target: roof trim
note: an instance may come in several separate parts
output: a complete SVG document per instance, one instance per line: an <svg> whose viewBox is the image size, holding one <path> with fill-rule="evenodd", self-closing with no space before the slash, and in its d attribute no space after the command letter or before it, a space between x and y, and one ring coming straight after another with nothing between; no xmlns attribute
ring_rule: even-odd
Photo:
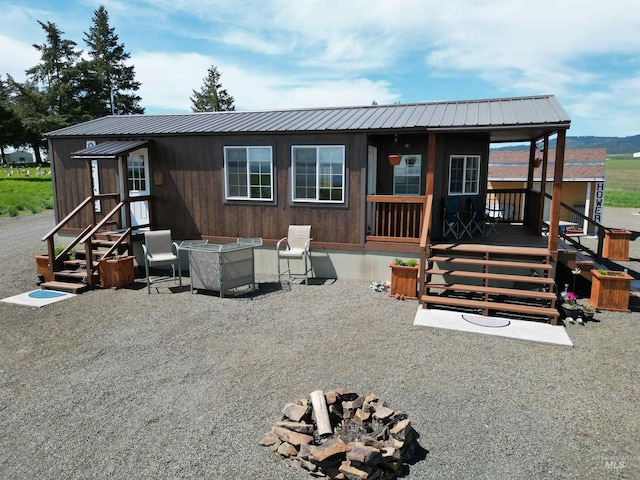
<svg viewBox="0 0 640 480"><path fill-rule="evenodd" d="M130 152L136 150L150 142L149 140L130 140L126 141L116 140L108 141L71 153L71 159L116 159L121 156Z"/></svg>

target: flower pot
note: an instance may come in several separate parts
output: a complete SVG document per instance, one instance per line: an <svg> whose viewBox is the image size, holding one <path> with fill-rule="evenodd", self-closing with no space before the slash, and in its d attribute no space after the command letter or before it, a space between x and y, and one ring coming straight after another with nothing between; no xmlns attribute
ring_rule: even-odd
<svg viewBox="0 0 640 480"><path fill-rule="evenodd" d="M541 163L541 159L537 158L533 160L533 167L536 168L540 167Z"/></svg>
<svg viewBox="0 0 640 480"><path fill-rule="evenodd" d="M114 288L116 289L134 283L134 267L133 262L134 256L122 256L120 257L114 257L99 260L99 271L101 286L103 288Z"/></svg>
<svg viewBox="0 0 640 480"><path fill-rule="evenodd" d="M33 256L36 260L37 274L42 276L45 282L49 282L53 280L52 276L49 269L49 256L45 254ZM69 260L69 254L65 254L54 262L54 266L53 270L58 271L63 269L64 263L65 261Z"/></svg>
<svg viewBox="0 0 640 480"><path fill-rule="evenodd" d="M591 293L589 303L595 308L601 310L628 312L629 308L630 285L633 277L627 273L616 271L605 271L602 273L595 269L591 269L592 278Z"/></svg>
<svg viewBox="0 0 640 480"><path fill-rule="evenodd" d="M417 299L417 283L419 268L419 263L415 266L407 266L391 263L390 267L392 272L391 283L390 296L394 296L398 295L407 299Z"/></svg>
<svg viewBox="0 0 640 480"><path fill-rule="evenodd" d="M631 232L627 230L615 229L606 229L603 250L603 256L609 260L620 261L629 261L629 244Z"/></svg>
<svg viewBox="0 0 640 480"><path fill-rule="evenodd" d="M389 155L388 157L390 165L395 166L399 165L402 157L401 155Z"/></svg>
<svg viewBox="0 0 640 480"><path fill-rule="evenodd" d="M582 310L580 306L566 306L564 303L561 307L564 313L566 318L571 318L575 319L581 316L582 316Z"/></svg>

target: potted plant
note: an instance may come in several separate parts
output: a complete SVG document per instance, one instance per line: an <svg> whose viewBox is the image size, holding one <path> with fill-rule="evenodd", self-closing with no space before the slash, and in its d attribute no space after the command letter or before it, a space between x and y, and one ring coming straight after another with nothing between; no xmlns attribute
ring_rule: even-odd
<svg viewBox="0 0 640 480"><path fill-rule="evenodd" d="M631 282L634 278L626 272L599 269L591 269L592 278L591 293L589 303L599 310L606 310L628 312L630 289Z"/></svg>
<svg viewBox="0 0 640 480"><path fill-rule="evenodd" d="M402 156L397 154L392 154L388 156L388 157L390 165L395 166L399 165L402 158Z"/></svg>
<svg viewBox="0 0 640 480"><path fill-rule="evenodd" d="M593 317L595 313L595 309L592 305L588 304L582 306L582 315L584 318L584 320L588 321L593 320Z"/></svg>
<svg viewBox="0 0 640 480"><path fill-rule="evenodd" d="M569 292L563 295L563 301L561 307L564 313L566 318L575 319L581 316L582 310L581 306L577 304L577 299L575 293Z"/></svg>
<svg viewBox="0 0 640 480"><path fill-rule="evenodd" d="M416 259L412 259L405 261L400 258L396 258L390 265L392 273L391 283L390 296L395 296L402 299L417 299L417 283L419 268L419 264Z"/></svg>

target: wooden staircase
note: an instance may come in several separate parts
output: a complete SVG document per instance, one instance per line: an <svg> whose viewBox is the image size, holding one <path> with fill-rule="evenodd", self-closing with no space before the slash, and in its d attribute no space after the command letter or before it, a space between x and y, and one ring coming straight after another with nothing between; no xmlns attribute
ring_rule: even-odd
<svg viewBox="0 0 640 480"><path fill-rule="evenodd" d="M121 255L127 252L129 248L126 243L118 243L123 234L116 232L105 231L96 233L91 240L91 255L90 264L86 256L86 251L81 249L75 252L75 259L62 261L63 268L58 270L54 267L53 276L53 280L41 283L40 288L75 293L81 293L91 288L90 285L100 285L100 278L98 266L99 260L104 258L115 245L117 254ZM91 267L92 282L88 282L87 269L89 264Z"/></svg>
<svg viewBox="0 0 640 480"><path fill-rule="evenodd" d="M549 250L542 248L517 247L474 244L431 244L425 275L425 294L419 299L424 309L434 305L490 315L495 312L518 315L524 318L537 319L541 317L556 326L559 314L556 305L557 296L554 280L551 275L554 267L550 262Z"/></svg>

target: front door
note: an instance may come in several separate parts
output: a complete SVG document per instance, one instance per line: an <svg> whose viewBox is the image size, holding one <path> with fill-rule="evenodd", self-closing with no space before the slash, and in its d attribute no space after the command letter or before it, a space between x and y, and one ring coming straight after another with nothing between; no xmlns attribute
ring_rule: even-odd
<svg viewBox="0 0 640 480"><path fill-rule="evenodd" d="M128 155L127 164L127 182L131 203L130 205L132 226L148 225L150 223L149 214L149 200L145 200L135 201L135 197L146 196L150 195L148 151L146 147L132 152Z"/></svg>

